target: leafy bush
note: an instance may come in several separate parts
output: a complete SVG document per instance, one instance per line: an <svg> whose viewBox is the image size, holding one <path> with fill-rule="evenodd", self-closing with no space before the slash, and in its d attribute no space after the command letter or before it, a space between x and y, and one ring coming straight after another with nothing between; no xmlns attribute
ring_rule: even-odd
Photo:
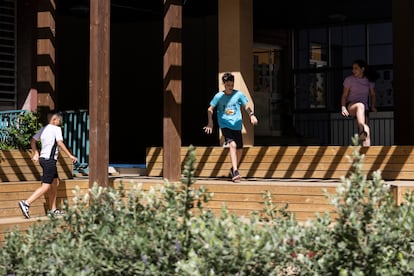
<svg viewBox="0 0 414 276"><path fill-rule="evenodd" d="M312 222L312 226L307 229L305 238L300 246L315 253L309 257L297 258L296 264L304 274L309 275L414 275L414 198L412 192L405 195L405 203L399 207L396 203L389 186L382 180L380 171L373 172L372 180L368 180L361 170L365 156L359 153L359 146L355 146L351 160L354 171L349 177L342 177L342 184L337 187L337 193L333 195L328 195L336 209L338 216L333 222L329 217L320 218ZM353 138L354 145L357 145L358 137Z"/></svg>
<svg viewBox="0 0 414 276"><path fill-rule="evenodd" d="M36 113L29 112L25 112L18 115L17 119L11 123L11 125L3 130L2 131L3 137L4 135L3 141L0 142L0 150L21 149L30 149L30 139L42 126Z"/></svg>
<svg viewBox="0 0 414 276"><path fill-rule="evenodd" d="M143 192L140 184L133 183L128 193L123 185L117 189L94 186L88 194L83 195L77 190L73 205L64 204L65 214L62 219L51 218L50 222L44 222L31 227L25 235L17 231L10 232L0 254L0 274L31 275L45 274L50 275L414 275L414 196L407 193L405 204L397 206L390 193L389 186L381 180L380 172L375 172L371 181L360 172L364 156L359 154L359 147L355 146L351 161L355 171L349 176L343 178L334 195L327 195L336 209L336 218L327 213L303 224L297 222L294 215L272 203L272 195L267 192L263 193L264 209L246 218L237 217L223 206L221 214L216 216L202 205L214 196L204 188L193 189L194 151L191 146L181 183L164 183Z"/></svg>

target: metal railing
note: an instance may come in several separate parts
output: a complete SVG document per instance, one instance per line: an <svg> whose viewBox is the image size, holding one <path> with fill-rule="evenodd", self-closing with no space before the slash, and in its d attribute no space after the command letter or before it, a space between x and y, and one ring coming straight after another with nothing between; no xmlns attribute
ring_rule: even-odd
<svg viewBox="0 0 414 276"><path fill-rule="evenodd" d="M0 142L4 143L5 142L6 142L9 136L8 135L7 128L11 126L16 124L19 117L19 116L24 114L28 111L24 110L10 110L6 111L0 111Z"/></svg>
<svg viewBox="0 0 414 276"><path fill-rule="evenodd" d="M75 171L82 172L87 172L89 159L89 132L90 126L89 115L88 110L80 110L76 111L66 111L62 112L62 116L63 136L65 140L65 144L70 148L73 154L78 157L78 163L74 167Z"/></svg>
<svg viewBox="0 0 414 276"><path fill-rule="evenodd" d="M352 137L359 132L357 125L353 118L343 118L341 114L337 113L299 113L295 115L295 126L298 133L304 137L306 137L315 144L324 145L340 145L344 146L352 144ZM369 118L369 124L371 132L371 145L383 145L388 146L394 144L394 115L392 111L383 112L370 113Z"/></svg>

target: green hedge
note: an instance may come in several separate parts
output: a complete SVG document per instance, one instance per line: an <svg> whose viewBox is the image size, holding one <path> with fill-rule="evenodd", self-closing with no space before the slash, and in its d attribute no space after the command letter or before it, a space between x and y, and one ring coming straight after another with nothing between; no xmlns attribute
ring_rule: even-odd
<svg viewBox="0 0 414 276"><path fill-rule="evenodd" d="M350 158L355 170L351 177L343 178L335 195L327 195L336 209L338 217L334 219L327 213L303 224L297 222L294 215L286 211L285 207L274 206L270 193L263 192L263 211L252 214L249 218L240 218L229 212L224 205L221 215L217 216L202 207L213 195L203 188L193 189L193 168L194 152L191 147L181 183L163 183L145 193L137 183L128 193L122 186L116 190L95 185L89 194L81 195L79 190L72 206L65 205L65 214L62 219L52 218L49 222L35 225L24 235L17 231L9 233L0 254L0 275L7 275L414 275L414 194L406 194L406 204L397 206L386 183L381 178L380 172L375 172L372 180L368 180L361 172L364 156L358 153L359 146L355 146L354 155ZM194 208L200 209L194 216Z"/></svg>

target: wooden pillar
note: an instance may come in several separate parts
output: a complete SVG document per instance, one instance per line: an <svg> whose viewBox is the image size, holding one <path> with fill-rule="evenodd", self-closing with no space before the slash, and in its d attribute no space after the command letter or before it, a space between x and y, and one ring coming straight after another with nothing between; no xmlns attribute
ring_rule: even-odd
<svg viewBox="0 0 414 276"><path fill-rule="evenodd" d="M90 57L89 104L90 127L89 136L90 143L89 164L89 186L92 187L95 182L100 186L107 187L109 182L108 175L109 153L109 80L110 42L110 10L111 0L90 0Z"/></svg>
<svg viewBox="0 0 414 276"><path fill-rule="evenodd" d="M394 101L395 143L398 145L414 145L414 140L414 111L414 72L412 68L414 64L414 34L411 28L414 23L414 6L412 0L396 0L392 2L393 47L393 65L394 87Z"/></svg>
<svg viewBox="0 0 414 276"><path fill-rule="evenodd" d="M182 43L181 39L182 25L182 0L164 0L164 64L163 68L164 86L164 107L163 130L163 177L171 181L178 181L181 177L181 160L180 156L181 144L181 112L182 90Z"/></svg>
<svg viewBox="0 0 414 276"><path fill-rule="evenodd" d="M218 86L220 90L224 89L221 79L222 74L227 71L232 72L235 76L235 88L244 92L248 98L250 103L253 103L254 97L252 97L253 89L253 0L228 0L224 1L218 1L218 21L219 43L219 74L218 78L219 82ZM243 137L245 146L252 146L254 143L254 129L250 122L249 117L243 111Z"/></svg>
<svg viewBox="0 0 414 276"><path fill-rule="evenodd" d="M56 5L54 0L39 0L38 4L37 21L37 62L36 60L37 68L37 76L38 104L39 108L47 110L54 110L56 107L56 98L57 98L55 86L55 40L55 19Z"/></svg>

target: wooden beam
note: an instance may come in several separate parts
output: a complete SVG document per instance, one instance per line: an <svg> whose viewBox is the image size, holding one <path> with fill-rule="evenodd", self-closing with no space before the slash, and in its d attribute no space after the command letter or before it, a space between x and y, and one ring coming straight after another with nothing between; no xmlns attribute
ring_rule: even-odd
<svg viewBox="0 0 414 276"><path fill-rule="evenodd" d="M182 91L182 43L181 39L182 25L182 5L181 0L164 0L164 69L164 98L163 141L164 153L163 166L164 170L163 173L165 178L171 181L176 181L180 180L181 174L180 158L181 140L181 113Z"/></svg>
<svg viewBox="0 0 414 276"><path fill-rule="evenodd" d="M95 182L99 185L104 187L108 187L109 139L109 73L110 69L109 65L110 57L110 12L111 0L90 0L90 71L89 92L90 90L89 101L90 128L89 137L90 143L89 166L89 186L92 187Z"/></svg>

